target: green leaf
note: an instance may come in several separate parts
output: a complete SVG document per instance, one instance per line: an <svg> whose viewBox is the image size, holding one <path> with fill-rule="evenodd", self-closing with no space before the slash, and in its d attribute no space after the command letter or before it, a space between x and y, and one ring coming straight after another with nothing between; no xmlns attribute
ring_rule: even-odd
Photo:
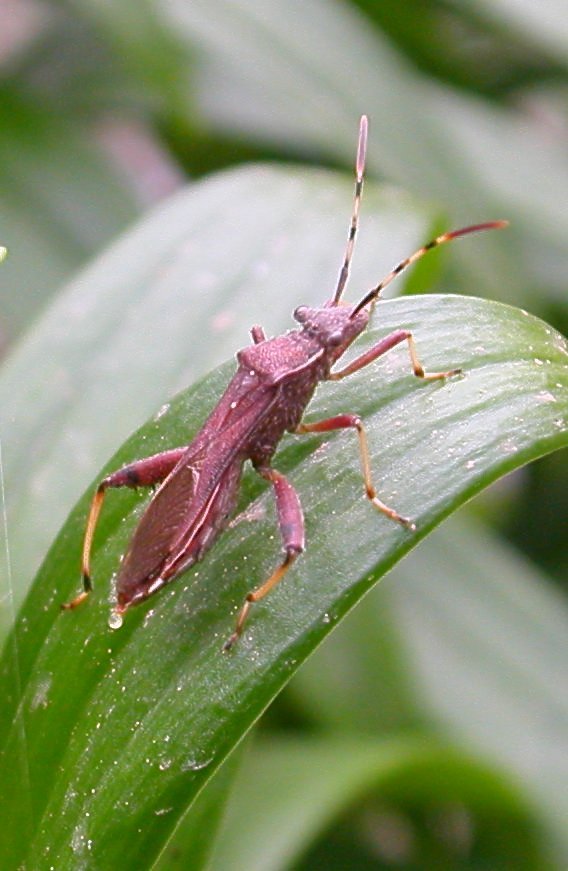
<svg viewBox="0 0 568 871"><path fill-rule="evenodd" d="M341 816L353 811L358 817L360 841L366 818L374 820L375 844L388 852L390 825L402 836L396 840L410 867L420 839L435 844L440 853L438 867L475 867L465 863L485 858L487 868L547 868L536 847L537 828L530 816L529 804L506 777L464 753L433 739L409 738L380 740L352 735L348 737L294 739L270 738L254 742L236 781L225 824L213 856L211 871L284 871L295 866L316 839L331 828L338 830ZM442 834L444 816L448 825L456 813L472 831L471 842L465 847L462 866L451 863L457 844ZM420 811L432 827L433 818L438 817L437 833L427 833ZM307 861L301 867L328 867Z"/></svg>
<svg viewBox="0 0 568 871"><path fill-rule="evenodd" d="M548 0L546 7L546 15L528 0L476 0L479 5L488 18L492 19L508 32L521 34L527 41L549 52L559 60L565 67L568 63L568 28L566 24L565 8L562 0Z"/></svg>
<svg viewBox="0 0 568 871"><path fill-rule="evenodd" d="M23 329L46 302L49 295L90 256L113 238L139 211L133 194L97 146L84 140L71 125L23 101L8 89L2 87L2 124L0 128L0 208L1 242L8 248L9 256L0 274L0 328L11 338Z"/></svg>
<svg viewBox="0 0 568 871"><path fill-rule="evenodd" d="M347 4L305 0L292 21L286 0L267 4L259 0L216 0L195 4L169 0L160 7L166 25L192 49L197 48L195 80L199 103L208 120L220 131L293 148L309 149L351 162L357 118L364 111L372 119L368 155L369 170L444 206L457 224L468 221L472 215L512 218L516 258L503 256L504 244L488 236L480 258L464 245L453 254L460 265L462 287L477 295L480 288L509 302L529 304L535 282L543 294L541 262L557 263L555 283L568 272L565 243L568 230L564 205L568 198L568 175L561 136L557 142L525 113L502 110L429 81L414 70L364 17ZM532 256L536 247L542 252L538 259Z"/></svg>
<svg viewBox="0 0 568 871"><path fill-rule="evenodd" d="M433 723L512 772L523 782L548 831L547 840L555 839L566 858L568 846L565 822L568 811L564 738L568 730L568 699L558 688L563 686L568 658L568 612L565 602L547 578L482 525L453 518L392 570L387 583L376 588L300 671L287 689L292 701L320 728L376 734Z"/></svg>
<svg viewBox="0 0 568 871"><path fill-rule="evenodd" d="M168 109L170 114L169 121L181 121L185 127L193 114L192 100L193 90L190 86L190 72L192 64L192 52L183 45L174 29L166 28L161 8L150 0L124 0L119 4L103 4L85 0L70 0L69 8L76 7L93 22L98 32L96 39L104 38L114 50L119 60L118 69L125 67L138 77L142 93L137 97L162 115ZM115 80L120 80L115 69Z"/></svg>
<svg viewBox="0 0 568 871"><path fill-rule="evenodd" d="M244 748L249 744L246 740L222 765L201 791L157 860L152 866L153 871L181 871L186 868L195 871L210 868L211 853L214 848L225 813L227 800L234 785L234 780L240 766Z"/></svg>
<svg viewBox="0 0 568 871"><path fill-rule="evenodd" d="M397 568L398 577L390 590L394 617L405 640L405 658L414 676L413 684L422 709L460 738L516 773L540 808L542 818L564 853L562 866L568 855L568 834L566 830L568 761L566 739L568 731L568 698L565 691L568 656L568 610L564 597L536 567L496 540L487 529L472 524L468 530L456 522L426 545L419 564L414 554ZM454 567L450 575L443 567L450 565Z"/></svg>
<svg viewBox="0 0 568 871"><path fill-rule="evenodd" d="M266 578L278 559L279 546L271 497L251 473L245 477L241 507L248 513L222 536L206 560L164 594L130 613L120 633L107 630L108 585L144 502L132 492L112 494L97 536L94 564L97 593L76 613L60 615L58 605L77 590L77 574L87 497L71 515L43 565L6 652L0 687L5 702L0 738L5 754L0 776L11 805L3 811L8 842L0 854L6 868L23 861L34 868L47 857L61 870L88 860L101 867L139 867L158 853L188 804L300 664L377 579L450 512L501 475L568 442L567 350L564 340L540 320L504 305L468 298L433 296L386 301L377 308L376 326L357 344L360 351L401 324L413 331L427 369L461 365L467 374L445 384L420 383L409 374L408 355L403 347L344 382L322 387L310 409L309 420L346 411L359 412L368 426L371 461L382 497L416 520L419 530L414 535L376 514L362 495L356 441L349 432L328 438L287 439L275 462L298 488L306 514L308 549L286 581L255 609L242 640L230 656L220 652L246 591ZM230 372L226 366L177 398L129 441L107 467L184 442L215 403Z"/></svg>

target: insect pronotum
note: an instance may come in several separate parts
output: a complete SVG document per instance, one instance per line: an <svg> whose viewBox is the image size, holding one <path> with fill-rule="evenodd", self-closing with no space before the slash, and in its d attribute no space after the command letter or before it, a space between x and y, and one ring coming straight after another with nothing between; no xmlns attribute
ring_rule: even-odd
<svg viewBox="0 0 568 871"><path fill-rule="evenodd" d="M416 525L379 499L372 478L364 426L358 415L346 412L315 423L302 423L303 414L319 381L338 381L358 371L397 345L406 341L414 376L427 381L442 380L461 373L459 369L426 374L419 359L412 334L406 329L396 329L342 368L331 369L355 339L364 331L381 292L395 277L430 250L462 235L507 226L505 221L489 221L442 234L399 263L353 306L341 300L348 278L358 224L366 151L368 123L366 116L361 117L356 162L356 185L347 245L337 284L331 299L319 308L300 306L293 313L300 327L270 339L259 325L251 327L252 344L237 353L238 368L220 400L191 443L133 462L102 479L93 497L85 532L82 563L83 591L63 608L72 609L84 601L92 589L90 558L94 533L107 488L158 486L135 531L119 571L116 586L116 601L108 625L118 629L126 609L147 599L203 557L229 521L235 507L243 466L247 460L273 488L283 548L283 559L269 577L247 595L237 617L235 628L222 649L228 650L242 634L252 604L261 600L284 576L304 548L304 519L298 495L286 477L271 466L272 457L284 433L321 433L350 427L357 432L365 493L372 505L389 519L412 531Z"/></svg>

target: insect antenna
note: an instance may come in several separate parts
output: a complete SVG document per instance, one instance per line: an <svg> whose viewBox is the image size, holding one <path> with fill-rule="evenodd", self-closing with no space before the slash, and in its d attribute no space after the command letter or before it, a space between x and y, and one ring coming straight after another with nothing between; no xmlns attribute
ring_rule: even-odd
<svg viewBox="0 0 568 871"><path fill-rule="evenodd" d="M386 275L377 286L367 293L355 307L349 317L354 318L358 312L370 303L376 301L383 289L396 277L409 266L417 261L429 251L456 238L476 232L507 227L509 222L504 220L498 220L472 225L442 234L420 248L409 257L403 260Z"/></svg>
<svg viewBox="0 0 568 871"><path fill-rule="evenodd" d="M352 214L346 250L343 264L339 275L338 283L331 303L332 307L338 305L348 279L350 264L352 257L358 225L359 213L362 194L367 142L368 126L368 116L362 115L360 121L359 133L356 162L356 181Z"/></svg>

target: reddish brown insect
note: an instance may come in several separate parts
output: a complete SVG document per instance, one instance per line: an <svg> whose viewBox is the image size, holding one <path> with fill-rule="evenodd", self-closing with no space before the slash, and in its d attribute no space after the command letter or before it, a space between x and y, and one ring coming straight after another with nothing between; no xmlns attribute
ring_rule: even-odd
<svg viewBox="0 0 568 871"><path fill-rule="evenodd" d="M354 203L345 256L334 295L322 308L298 307L293 316L301 327L269 340L260 326L251 327L252 345L237 353L238 368L221 399L191 443L129 464L100 481L94 496L86 528L83 552L83 592L63 607L72 609L84 600L92 589L90 562L92 540L106 489L113 487L137 487L161 484L141 518L118 574L117 601L109 623L114 629L121 625L124 612L131 606L142 602L203 557L228 522L235 507L243 465L249 459L258 473L273 486L284 555L280 564L265 582L248 594L236 620L236 628L223 647L227 651L240 636L252 604L263 598L282 578L304 548L304 520L298 496L286 477L271 467L271 459L284 433L320 433L349 427L357 430L365 492L372 504L387 517L414 531L415 525L379 499L372 481L364 426L357 414L341 414L316 423L301 424L302 415L320 381L341 379L357 371L402 342L407 342L414 375L425 380L440 380L460 373L459 369L426 374L418 358L411 332L397 329L337 372L331 368L366 326L381 290L406 268L431 249L459 236L507 225L504 221L487 222L444 233L402 261L353 307L340 300L347 282L358 223L367 139L367 117L360 119Z"/></svg>

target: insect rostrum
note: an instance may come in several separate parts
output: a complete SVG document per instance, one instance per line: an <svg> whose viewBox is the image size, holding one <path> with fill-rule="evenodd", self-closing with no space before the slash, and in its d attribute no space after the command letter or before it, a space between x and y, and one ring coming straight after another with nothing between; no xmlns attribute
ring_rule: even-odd
<svg viewBox="0 0 568 871"><path fill-rule="evenodd" d="M284 433L319 433L351 427L358 435L365 494L377 510L412 532L413 522L379 500L372 479L364 427L357 414L345 413L314 423L302 424L302 416L319 382L347 378L402 342L407 342L414 375L426 381L439 380L459 374L459 369L426 374L419 359L411 332L403 328L393 331L343 368L333 368L354 340L364 331L381 292L397 275L431 249L462 235L505 226L505 221L490 221L442 234L406 258L353 306L343 301L356 236L363 183L368 124L365 116L361 117L356 163L356 187L348 240L338 283L332 298L319 308L301 306L293 312L299 327L280 336L268 339L260 325L251 328L252 344L237 353L238 368L212 413L190 444L138 460L104 478L96 489L88 518L83 546L83 591L63 608L71 609L82 603L92 589L90 559L93 537L107 488L158 486L139 523L120 568L117 581L117 599L109 624L117 629L127 608L147 599L203 557L227 524L235 507L244 462L248 461L273 488L284 555L279 565L263 583L248 594L224 650L231 648L242 632L252 604L263 598L283 577L304 548L304 520L298 495L285 476L271 466L272 458Z"/></svg>

